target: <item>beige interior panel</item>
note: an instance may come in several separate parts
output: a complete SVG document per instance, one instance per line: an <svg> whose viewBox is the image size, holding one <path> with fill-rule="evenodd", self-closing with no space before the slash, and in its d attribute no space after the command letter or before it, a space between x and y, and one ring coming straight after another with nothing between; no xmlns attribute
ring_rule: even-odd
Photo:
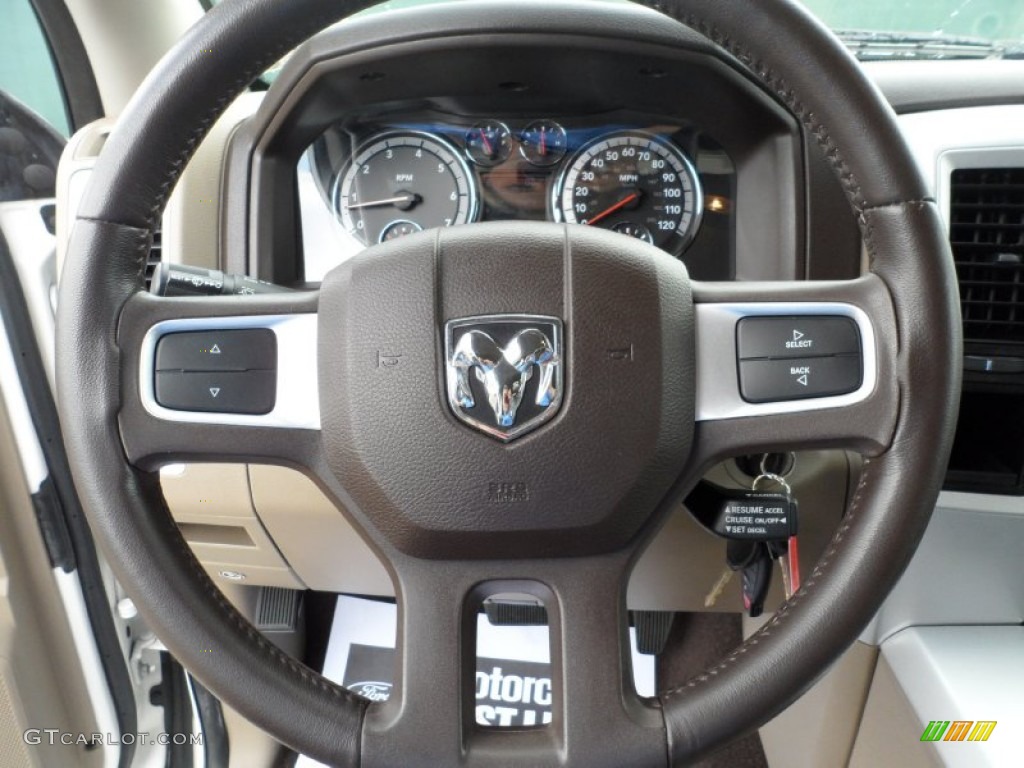
<svg viewBox="0 0 1024 768"><path fill-rule="evenodd" d="M294 470L271 466L251 465L249 471L254 504L259 517L268 532L295 572L311 589L379 596L393 596L394 592L390 577L381 562L345 518L310 479Z"/></svg>
<svg viewBox="0 0 1024 768"><path fill-rule="evenodd" d="M58 166L56 185L56 270L58 279L61 274L71 230L78 208L85 191L91 170L113 127L114 121L110 119L101 119L87 125L72 135L64 149Z"/></svg>
<svg viewBox="0 0 1024 768"><path fill-rule="evenodd" d="M20 766L33 767L41 765L39 761L40 755L27 745L24 736L26 728L26 720L17 705L15 694L8 686L8 682L12 677L12 671L7 663L3 662L0 666L0 765L15 767Z"/></svg>
<svg viewBox="0 0 1024 768"><path fill-rule="evenodd" d="M171 263L180 263L213 269L219 269L224 262L220 250L220 218L226 195L222 188L227 144L240 122L254 113L262 100L263 94L258 91L241 95L215 123L184 170L164 211L162 229L163 259ZM238 194L245 194L245 190L238 190Z"/></svg>
<svg viewBox="0 0 1024 768"><path fill-rule="evenodd" d="M0 406L0 763L4 768L26 766L48 768L99 767L102 763L102 751L55 744L26 745L22 736L26 729L57 729L69 733L94 733L97 729L71 632L89 631L88 627L69 626L39 529L6 411Z"/></svg>
<svg viewBox="0 0 1024 768"><path fill-rule="evenodd" d="M290 569L257 517L252 502L247 471L245 465L190 464L168 466L161 470L161 483L165 498L183 536L199 560L218 583L234 583L230 575L248 584L304 589L304 583Z"/></svg>
<svg viewBox="0 0 1024 768"><path fill-rule="evenodd" d="M857 642L834 664L826 674L799 699L759 730L768 765L789 768L817 768L846 765L852 751L878 657L878 648ZM903 765L898 762L877 762L873 765ZM753 631L753 625L748 619L743 629Z"/></svg>
<svg viewBox="0 0 1024 768"><path fill-rule="evenodd" d="M278 568L262 566L239 566L233 563L202 562L203 567L219 587L223 588L240 582L233 576L238 573L242 578L241 582L247 585L277 587L299 590L305 589L306 585L298 579L292 570L288 568Z"/></svg>
<svg viewBox="0 0 1024 768"><path fill-rule="evenodd" d="M634 610L683 611L705 611L705 598L725 568L725 540L710 533L694 520L689 512L681 506L669 519L639 561L630 580L626 603ZM808 573L829 542L845 509L850 469L847 453L836 451L799 453L791 476L787 478L799 503L799 539L802 570ZM708 479L724 487L749 488L753 480L729 460L709 472ZM743 609L739 578L733 577L711 610L740 613ZM783 597L781 579L777 569L764 610L770 614L781 604Z"/></svg>
<svg viewBox="0 0 1024 768"><path fill-rule="evenodd" d="M202 5L194 0L163 0L159 3L143 2L136 0L66 0L66 4L81 37L96 79L105 113L114 117L120 113L152 67L186 30L202 16Z"/></svg>
<svg viewBox="0 0 1024 768"><path fill-rule="evenodd" d="M899 766L903 768L933 768L941 765L933 749L925 748L920 739L925 724L920 721L903 692L888 662L882 656L878 663L849 764L849 768L874 768L885 765Z"/></svg>
<svg viewBox="0 0 1024 768"><path fill-rule="evenodd" d="M179 464L165 467L159 472L164 496L175 518L179 520L196 518L203 519L210 516L241 521L253 518L255 514L251 500L245 465L213 464Z"/></svg>
<svg viewBox="0 0 1024 768"><path fill-rule="evenodd" d="M180 263L214 269L223 263L220 252L220 217L224 201L223 182L226 145L239 123L255 111L262 99L262 93L253 92L241 95L214 125L183 172L166 206L162 220L162 259L170 263ZM58 213L56 225L58 277L62 268L71 227L93 166L114 124L112 119L103 119L84 127L72 136L62 155L58 169L57 188Z"/></svg>
<svg viewBox="0 0 1024 768"><path fill-rule="evenodd" d="M230 753L229 768L257 768L276 765L281 745L267 733L251 723L230 707L223 705L223 712L230 745Z"/></svg>

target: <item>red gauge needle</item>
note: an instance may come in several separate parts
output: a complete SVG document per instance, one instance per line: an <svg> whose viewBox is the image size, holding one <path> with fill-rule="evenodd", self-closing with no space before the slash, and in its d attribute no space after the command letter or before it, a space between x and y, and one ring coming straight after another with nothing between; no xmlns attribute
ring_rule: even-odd
<svg viewBox="0 0 1024 768"><path fill-rule="evenodd" d="M486 131L481 130L480 135L485 153L489 156L493 156L495 154L494 151L493 146L487 136Z"/></svg>
<svg viewBox="0 0 1024 768"><path fill-rule="evenodd" d="M589 225L593 225L631 203L639 197L639 192L634 192L591 218L585 222Z"/></svg>
<svg viewBox="0 0 1024 768"><path fill-rule="evenodd" d="M540 137L539 154L543 157L547 155L546 138L546 132L548 131L542 129L540 132Z"/></svg>

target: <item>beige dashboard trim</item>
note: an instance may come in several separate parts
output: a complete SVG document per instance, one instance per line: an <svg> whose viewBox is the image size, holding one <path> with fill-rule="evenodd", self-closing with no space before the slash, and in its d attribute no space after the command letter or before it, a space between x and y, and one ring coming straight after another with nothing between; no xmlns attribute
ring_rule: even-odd
<svg viewBox="0 0 1024 768"><path fill-rule="evenodd" d="M252 504L247 472L244 465L191 464L165 466L161 471L161 483L166 501L180 530L196 556L215 581L221 584L236 584L235 574L245 584L305 589L305 585L289 566L258 519Z"/></svg>
<svg viewBox="0 0 1024 768"><path fill-rule="evenodd" d="M385 568L344 516L311 480L296 471L279 467L251 465L249 471L254 505L261 521L297 574L311 589L377 596L392 596L395 589Z"/></svg>

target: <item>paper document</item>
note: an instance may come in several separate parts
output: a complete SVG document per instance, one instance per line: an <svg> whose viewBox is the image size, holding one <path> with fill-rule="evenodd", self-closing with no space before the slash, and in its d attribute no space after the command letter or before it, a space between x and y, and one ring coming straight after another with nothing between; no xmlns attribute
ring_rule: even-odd
<svg viewBox="0 0 1024 768"><path fill-rule="evenodd" d="M492 625L482 612L478 618L476 693L476 719L481 725L504 726L529 726L550 722L552 708L549 640L547 626L512 627ZM336 607L323 673L329 679L373 701L384 701L390 696L393 675L397 618L396 605L339 595ZM654 657L636 653L635 631L630 629L635 686L641 696L654 696ZM323 765L304 756L296 763L296 768L318 768Z"/></svg>

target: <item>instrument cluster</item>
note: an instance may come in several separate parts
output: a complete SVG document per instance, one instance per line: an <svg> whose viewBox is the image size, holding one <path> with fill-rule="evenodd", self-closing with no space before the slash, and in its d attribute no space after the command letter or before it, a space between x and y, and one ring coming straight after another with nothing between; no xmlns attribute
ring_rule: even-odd
<svg viewBox="0 0 1024 768"><path fill-rule="evenodd" d="M693 126L634 120L587 122L541 118L512 119L492 118L458 120L451 119L341 124L329 130L312 145L301 161L299 184L306 235L319 217L308 215L308 193L303 195L303 174L310 176L341 246L337 254L306 254L305 279L317 280L336 263L365 247L431 228L506 219L543 220L601 227L654 245L687 261L695 275L707 279L729 279L735 173L732 161L714 141ZM707 247L717 249L717 257L698 254L692 265L688 252L706 228Z"/></svg>

